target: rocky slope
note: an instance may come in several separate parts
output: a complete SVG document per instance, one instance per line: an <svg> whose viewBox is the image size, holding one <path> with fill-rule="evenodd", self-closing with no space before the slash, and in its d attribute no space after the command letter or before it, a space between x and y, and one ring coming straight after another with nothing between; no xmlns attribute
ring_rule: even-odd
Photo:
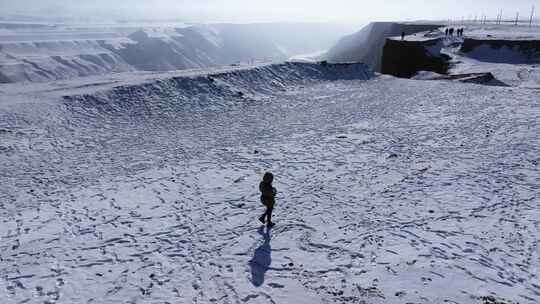
<svg viewBox="0 0 540 304"><path fill-rule="evenodd" d="M208 67L233 64L243 62L284 60L294 55L315 52L329 48L346 30L342 27L330 24L269 24L222 24L170 27L116 28L86 28L50 27L35 29L4 27L0 33L0 83L46 81L93 75L132 71L164 71Z"/></svg>

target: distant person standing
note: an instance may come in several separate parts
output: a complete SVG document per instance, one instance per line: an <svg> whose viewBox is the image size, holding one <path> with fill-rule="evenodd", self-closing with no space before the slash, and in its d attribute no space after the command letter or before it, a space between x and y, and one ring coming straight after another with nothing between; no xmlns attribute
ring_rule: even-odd
<svg viewBox="0 0 540 304"><path fill-rule="evenodd" d="M275 197L278 191L272 185L274 177L272 173L268 172L263 176L263 181L259 184L259 189L261 193L261 197L260 197L262 204L266 206L266 210L264 214L259 217L259 221L260 221L264 224L266 219L267 228L268 227L272 228L275 224L271 221L273 209L275 204Z"/></svg>
<svg viewBox="0 0 540 304"><path fill-rule="evenodd" d="M452 36L453 36L454 32L454 28L450 28L449 31L449 35Z"/></svg>
<svg viewBox="0 0 540 304"><path fill-rule="evenodd" d="M447 27L445 30L445 36L448 36L449 34L449 30Z"/></svg>
<svg viewBox="0 0 540 304"><path fill-rule="evenodd" d="M404 40L405 38L405 32L402 32L401 36L401 40Z"/></svg>

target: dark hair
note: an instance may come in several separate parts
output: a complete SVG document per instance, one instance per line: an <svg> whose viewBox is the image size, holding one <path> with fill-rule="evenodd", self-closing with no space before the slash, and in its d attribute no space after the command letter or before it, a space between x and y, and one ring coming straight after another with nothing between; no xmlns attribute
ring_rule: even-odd
<svg viewBox="0 0 540 304"><path fill-rule="evenodd" d="M274 177L272 173L268 172L266 172L263 177L263 182L268 183L272 183Z"/></svg>

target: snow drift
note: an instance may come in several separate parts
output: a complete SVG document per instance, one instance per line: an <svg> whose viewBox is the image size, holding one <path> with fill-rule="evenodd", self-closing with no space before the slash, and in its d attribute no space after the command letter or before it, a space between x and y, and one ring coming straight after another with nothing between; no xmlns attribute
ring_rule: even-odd
<svg viewBox="0 0 540 304"><path fill-rule="evenodd" d="M140 119L141 117L158 115L174 117L175 112L180 111L186 107L197 106L210 107L231 106L237 103L243 104L259 100L268 94L285 90L289 87L322 81L341 80L366 80L374 77L374 73L364 64L326 64L304 63L283 63L226 72L188 77L177 77L136 85L120 86L108 91L90 94L68 96L64 97L65 106L75 113L83 113L87 115L123 116L129 119Z"/></svg>
<svg viewBox="0 0 540 304"><path fill-rule="evenodd" d="M326 55L327 60L331 62L363 62L376 71L380 71L382 66L382 58L383 48L387 38L400 35L404 32L409 35L421 32L433 30L441 27L441 25L427 24L413 24L389 22L373 22L368 25L356 33L342 38L335 46L330 49Z"/></svg>
<svg viewBox="0 0 540 304"><path fill-rule="evenodd" d="M532 40L494 39L471 39L469 38L464 40L460 50L464 54L468 57L481 61L495 63L528 64L540 62L540 40Z"/></svg>

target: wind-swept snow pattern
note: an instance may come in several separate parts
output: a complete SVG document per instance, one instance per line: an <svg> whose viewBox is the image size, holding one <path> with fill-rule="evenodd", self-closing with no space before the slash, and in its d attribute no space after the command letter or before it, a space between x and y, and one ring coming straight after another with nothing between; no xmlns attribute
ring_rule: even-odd
<svg viewBox="0 0 540 304"><path fill-rule="evenodd" d="M364 65L325 65L292 63L216 73L173 77L103 90L98 83L81 95L62 89L63 99L11 103L6 93L0 97L1 226L0 231L0 295L5 303L483 303L493 299L523 303L540 302L539 262L540 124L540 102L534 90L437 81L418 81L373 75ZM268 231L256 219L262 212L257 185L265 171L273 171L278 194L274 218L278 226Z"/></svg>

